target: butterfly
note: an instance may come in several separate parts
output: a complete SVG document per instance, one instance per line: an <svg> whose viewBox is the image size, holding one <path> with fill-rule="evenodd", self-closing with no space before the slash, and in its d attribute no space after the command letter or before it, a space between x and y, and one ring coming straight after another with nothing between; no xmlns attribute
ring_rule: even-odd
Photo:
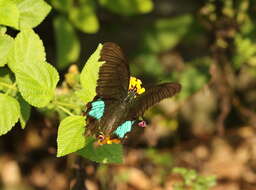
<svg viewBox="0 0 256 190"><path fill-rule="evenodd" d="M139 79L130 76L129 65L121 49L117 44L110 42L104 43L100 53L100 57L99 61L105 62L99 67L99 77L97 81L96 92L95 98L87 104L87 109L86 113L87 117L87 124L86 135L96 135L99 144L105 144L120 143L131 130L136 125L144 127L146 122L140 120L142 117L145 111L155 104L166 98L173 96L181 90L181 84L171 82L159 84L147 89L141 87L142 83Z"/></svg>

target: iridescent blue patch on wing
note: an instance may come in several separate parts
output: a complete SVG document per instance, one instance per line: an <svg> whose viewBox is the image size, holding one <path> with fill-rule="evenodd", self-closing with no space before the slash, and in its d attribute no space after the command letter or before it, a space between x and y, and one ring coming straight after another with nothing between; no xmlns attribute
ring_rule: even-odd
<svg viewBox="0 0 256 190"><path fill-rule="evenodd" d="M105 105L104 101L101 100L97 100L91 103L92 108L91 109L88 113L88 115L97 119L99 119L103 116L105 107Z"/></svg>
<svg viewBox="0 0 256 190"><path fill-rule="evenodd" d="M118 127L114 132L114 134L115 134L120 138L124 138L124 137L127 133L131 131L133 123L135 122L133 121L125 121L124 123L119 126Z"/></svg>

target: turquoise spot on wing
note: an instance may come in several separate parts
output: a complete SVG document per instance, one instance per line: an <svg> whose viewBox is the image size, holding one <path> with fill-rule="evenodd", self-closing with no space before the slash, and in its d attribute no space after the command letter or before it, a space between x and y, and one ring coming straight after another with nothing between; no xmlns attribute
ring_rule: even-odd
<svg viewBox="0 0 256 190"><path fill-rule="evenodd" d="M125 121L124 123L119 126L118 127L114 132L114 134L115 134L120 138L124 138L124 137L127 133L131 131L133 123L135 122L133 121Z"/></svg>
<svg viewBox="0 0 256 190"><path fill-rule="evenodd" d="M90 111L89 110L88 115L97 119L99 119L103 116L105 107L105 105L104 101L100 100L97 100L91 103L92 107Z"/></svg>

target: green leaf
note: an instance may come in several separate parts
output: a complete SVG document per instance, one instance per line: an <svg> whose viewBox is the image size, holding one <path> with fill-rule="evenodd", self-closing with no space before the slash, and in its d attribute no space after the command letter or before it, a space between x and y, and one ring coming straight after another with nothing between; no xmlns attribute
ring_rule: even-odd
<svg viewBox="0 0 256 190"><path fill-rule="evenodd" d="M73 7L71 8L69 13L70 19L74 24L77 28L86 33L90 33L91 34L96 33L99 29L99 22L96 15L94 6L94 2L91 0L86 0L84 3L76 7Z"/></svg>
<svg viewBox="0 0 256 190"><path fill-rule="evenodd" d="M80 89L75 91L75 95L85 103L83 104L86 104L90 101L92 100L92 96L89 96L91 95L87 92L88 91L84 89Z"/></svg>
<svg viewBox="0 0 256 190"><path fill-rule="evenodd" d="M48 14L50 12L51 8L44 0L17 0L17 6L19 10L20 14L19 21L19 28L22 29L29 28L33 28L40 24Z"/></svg>
<svg viewBox="0 0 256 190"><path fill-rule="evenodd" d="M183 36L187 33L191 23L192 23L192 17L189 15L186 15L182 16L169 19L161 19L157 20L155 24L146 29L143 33L141 49L151 52L157 53L165 51L172 48L177 45Z"/></svg>
<svg viewBox="0 0 256 190"><path fill-rule="evenodd" d="M57 143L58 148L57 149L57 157L63 156L76 151L84 147L85 145L85 138L84 134L85 130L85 117L81 116L69 116L62 120L59 126L58 132Z"/></svg>
<svg viewBox="0 0 256 190"><path fill-rule="evenodd" d="M7 57L9 52L13 45L13 40L14 42L13 38L8 35L4 34L0 34L0 67L4 66L7 62Z"/></svg>
<svg viewBox="0 0 256 190"><path fill-rule="evenodd" d="M122 163L123 161L123 152L122 145L120 144L109 144L103 145L96 147L94 144L95 140L91 138L85 147L79 151L78 152L80 155L90 160L97 162L106 164L111 163Z"/></svg>
<svg viewBox="0 0 256 190"><path fill-rule="evenodd" d="M17 66L25 67L24 64L28 64L29 65L34 64L36 65L45 61L45 52L43 44L39 37L34 31L29 29L30 30L26 30L22 31L16 36L14 44L14 49L13 47L10 53L8 65L11 69L14 73Z"/></svg>
<svg viewBox="0 0 256 190"><path fill-rule="evenodd" d="M181 100L182 100L190 96L200 89L208 82L210 77L208 71L206 70L201 70L200 72L200 69L195 67L188 67L188 68L181 73L180 73L178 81L181 83L182 87L182 91L178 94L178 98ZM193 83L190 82L193 81Z"/></svg>
<svg viewBox="0 0 256 190"><path fill-rule="evenodd" d="M42 62L41 64L40 62L36 64L26 64L22 67L20 67L16 68L15 74L18 86L22 96L28 103L36 107L43 107L45 106L53 99L55 91L56 86L59 79L59 77L58 73L55 68L46 62Z"/></svg>
<svg viewBox="0 0 256 190"><path fill-rule="evenodd" d="M15 124L17 122L20 115L20 106L17 100L7 95L3 94L0 93L0 135L6 134L7 132L11 130L11 129Z"/></svg>
<svg viewBox="0 0 256 190"><path fill-rule="evenodd" d="M22 96L28 103L34 106L39 107L43 107L47 105L54 95L55 88L59 79L58 73L54 67L49 64L45 62L45 53L43 44L37 34L35 34L33 30L29 29L20 32L15 39L14 46L11 51L9 57L8 65L15 74L18 86Z"/></svg>
<svg viewBox="0 0 256 190"><path fill-rule="evenodd" d="M6 27L0 25L0 35L4 35L6 33L7 29Z"/></svg>
<svg viewBox="0 0 256 190"><path fill-rule="evenodd" d="M122 0L114 0L116 1L110 0L99 0L100 4L110 10L118 14L128 16L136 14L143 14L148 13L152 11L154 7L152 0L130 0L126 1Z"/></svg>
<svg viewBox="0 0 256 190"><path fill-rule="evenodd" d="M18 99L20 106L20 112L21 114L19 119L22 129L24 129L28 120L30 116L31 110L31 106L23 99L21 95L20 96L19 94Z"/></svg>
<svg viewBox="0 0 256 190"><path fill-rule="evenodd" d="M74 30L72 26L69 22L65 17L59 16L54 19L54 23L55 37L57 41L57 66L60 68L64 68L68 66L69 64L74 62L78 59L80 51L80 46L79 41Z"/></svg>
<svg viewBox="0 0 256 190"><path fill-rule="evenodd" d="M65 11L69 10L69 9L72 5L73 0L52 0L50 1L51 3L54 7L54 8L62 11Z"/></svg>
<svg viewBox="0 0 256 190"><path fill-rule="evenodd" d="M96 50L90 57L87 61L83 69L82 70L80 77L81 84L84 90L86 90L86 91L88 95L86 96L89 100L90 101L95 97L96 93L96 88L98 77L99 70L100 66L105 62L99 61L100 55L101 50L103 46L102 44L99 44Z"/></svg>
<svg viewBox="0 0 256 190"><path fill-rule="evenodd" d="M12 72L6 67L2 68L0 70L0 91L4 91L5 92L13 85L15 78ZM15 88L16 87L13 87L13 91Z"/></svg>
<svg viewBox="0 0 256 190"><path fill-rule="evenodd" d="M239 69L243 64L247 62L250 63L250 62L256 55L256 46L254 37L245 37L239 34L238 33L235 37L234 42L235 49L235 53L233 57L233 63L236 69Z"/></svg>
<svg viewBox="0 0 256 190"><path fill-rule="evenodd" d="M18 28L19 20L19 11L16 5L14 0L0 0L0 25L10 26L11 27Z"/></svg>

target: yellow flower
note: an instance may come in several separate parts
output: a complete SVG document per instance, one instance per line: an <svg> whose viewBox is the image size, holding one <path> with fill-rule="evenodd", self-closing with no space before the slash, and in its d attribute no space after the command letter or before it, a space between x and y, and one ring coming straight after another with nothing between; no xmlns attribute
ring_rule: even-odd
<svg viewBox="0 0 256 190"><path fill-rule="evenodd" d="M141 94L145 92L145 88L140 88L142 89L137 90L138 94Z"/></svg>
<svg viewBox="0 0 256 190"><path fill-rule="evenodd" d="M130 77L129 90L131 91L135 91L136 94L141 94L145 92L145 88L143 88L141 87L142 83L141 80L134 77Z"/></svg>

